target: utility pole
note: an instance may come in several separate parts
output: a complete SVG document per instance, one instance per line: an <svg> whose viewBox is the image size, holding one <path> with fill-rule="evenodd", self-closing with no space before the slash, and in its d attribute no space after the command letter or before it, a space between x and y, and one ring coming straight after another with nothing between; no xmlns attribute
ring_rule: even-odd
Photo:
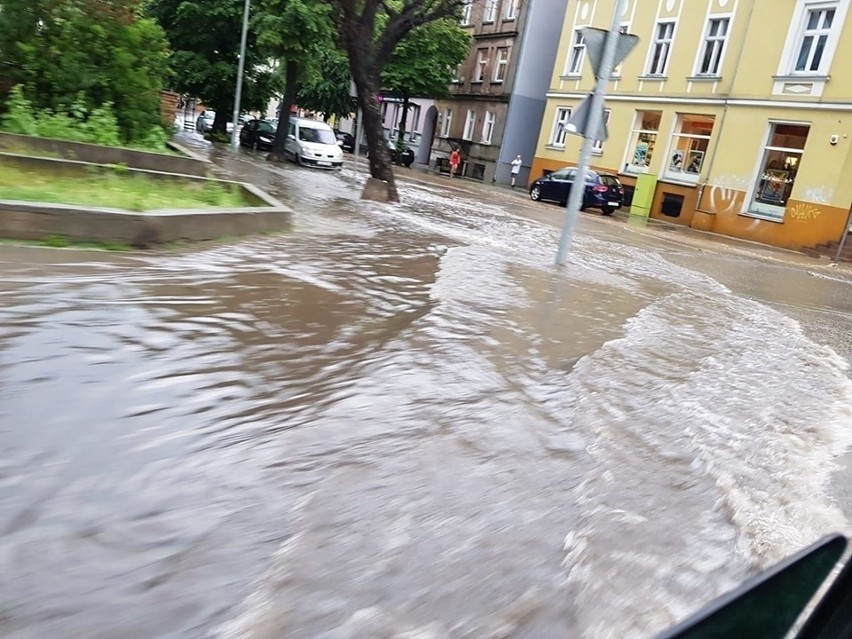
<svg viewBox="0 0 852 639"><path fill-rule="evenodd" d="M595 140L606 140L606 131L603 119L604 99L614 66L624 58L638 41L637 37L619 33L621 18L627 5L627 0L617 0L614 8L610 30L606 33L603 43L602 53L597 64L593 54L590 29L585 29L586 50L597 78L595 89L579 106L567 125L570 131L585 136L566 208L564 223L560 237L556 260L557 265L563 265L570 248L585 190L585 184Z"/></svg>
<svg viewBox="0 0 852 639"><path fill-rule="evenodd" d="M241 39L236 87L232 121L231 144L234 148L238 146L238 130L239 116L241 109L241 101L243 80L245 65L245 59L250 8L250 0L245 0L244 8Z"/></svg>
<svg viewBox="0 0 852 639"><path fill-rule="evenodd" d="M848 236L850 232L850 223L852 223L852 206L850 206L843 232L839 245L837 253L834 260L834 265L838 265L840 261Z"/></svg>

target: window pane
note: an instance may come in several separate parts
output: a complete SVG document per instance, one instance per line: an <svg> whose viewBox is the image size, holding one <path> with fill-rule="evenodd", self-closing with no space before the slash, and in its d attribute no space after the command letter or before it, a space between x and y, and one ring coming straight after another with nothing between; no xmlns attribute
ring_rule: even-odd
<svg viewBox="0 0 852 639"><path fill-rule="evenodd" d="M827 35L823 35L818 38L812 61L810 65L808 70L815 71L819 69L820 64L821 60L824 50L827 39Z"/></svg>
<svg viewBox="0 0 852 639"><path fill-rule="evenodd" d="M813 37L811 36L806 36L803 40L795 68L800 71L805 70L812 45Z"/></svg>
<svg viewBox="0 0 852 639"><path fill-rule="evenodd" d="M834 8L824 11L825 17L824 15L823 26L822 24L823 29L830 29L832 25L835 12Z"/></svg>
<svg viewBox="0 0 852 639"><path fill-rule="evenodd" d="M768 146L795 149L804 149L809 130L808 126L782 124L776 124L773 129L773 133L770 138L770 142Z"/></svg>
<svg viewBox="0 0 852 639"><path fill-rule="evenodd" d="M807 29L809 30L813 30L818 28L821 15L822 11L810 11L808 20Z"/></svg>

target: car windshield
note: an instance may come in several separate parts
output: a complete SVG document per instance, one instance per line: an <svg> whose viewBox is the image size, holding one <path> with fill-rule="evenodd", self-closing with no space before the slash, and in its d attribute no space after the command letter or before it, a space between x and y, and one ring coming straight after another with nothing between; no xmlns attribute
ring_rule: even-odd
<svg viewBox="0 0 852 639"><path fill-rule="evenodd" d="M301 141L324 144L336 144L336 139L331 131L323 129L316 129L304 127L299 127L299 138Z"/></svg>
<svg viewBox="0 0 852 639"><path fill-rule="evenodd" d="M620 183L618 179L613 176L607 175L600 175L601 183L609 187L619 187Z"/></svg>
<svg viewBox="0 0 852 639"><path fill-rule="evenodd" d="M258 130L260 133L275 134L276 130L272 123L267 121L261 121L258 125Z"/></svg>

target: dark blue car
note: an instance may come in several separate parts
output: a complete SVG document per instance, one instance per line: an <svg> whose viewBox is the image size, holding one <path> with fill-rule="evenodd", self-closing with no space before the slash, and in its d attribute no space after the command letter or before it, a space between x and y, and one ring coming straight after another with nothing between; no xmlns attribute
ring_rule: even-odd
<svg viewBox="0 0 852 639"><path fill-rule="evenodd" d="M585 191L581 206L581 210L592 208L600 209L604 215L609 215L622 206L624 194L623 187L616 176L594 171L587 171ZM564 206L567 202L576 174L576 167L566 167L544 176L531 184L529 193L531 199L535 201L544 200L557 202Z"/></svg>

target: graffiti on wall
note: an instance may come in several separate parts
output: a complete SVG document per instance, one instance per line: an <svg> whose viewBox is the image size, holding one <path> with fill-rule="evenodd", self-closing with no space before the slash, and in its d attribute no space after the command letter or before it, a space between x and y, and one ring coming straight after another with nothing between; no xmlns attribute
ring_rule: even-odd
<svg viewBox="0 0 852 639"><path fill-rule="evenodd" d="M789 218L793 220L804 221L810 221L815 220L821 215L821 210L809 203L798 203L787 211Z"/></svg>
<svg viewBox="0 0 852 639"><path fill-rule="evenodd" d="M805 189L803 199L806 201L821 204L828 204L833 197L834 193L833 189L825 186L819 186L817 187L810 187Z"/></svg>
<svg viewBox="0 0 852 639"><path fill-rule="evenodd" d="M715 177L711 180L709 194L708 206L710 212L719 214L734 212L737 202L738 194L747 190L750 185L750 181L746 178L733 175L721 175Z"/></svg>

